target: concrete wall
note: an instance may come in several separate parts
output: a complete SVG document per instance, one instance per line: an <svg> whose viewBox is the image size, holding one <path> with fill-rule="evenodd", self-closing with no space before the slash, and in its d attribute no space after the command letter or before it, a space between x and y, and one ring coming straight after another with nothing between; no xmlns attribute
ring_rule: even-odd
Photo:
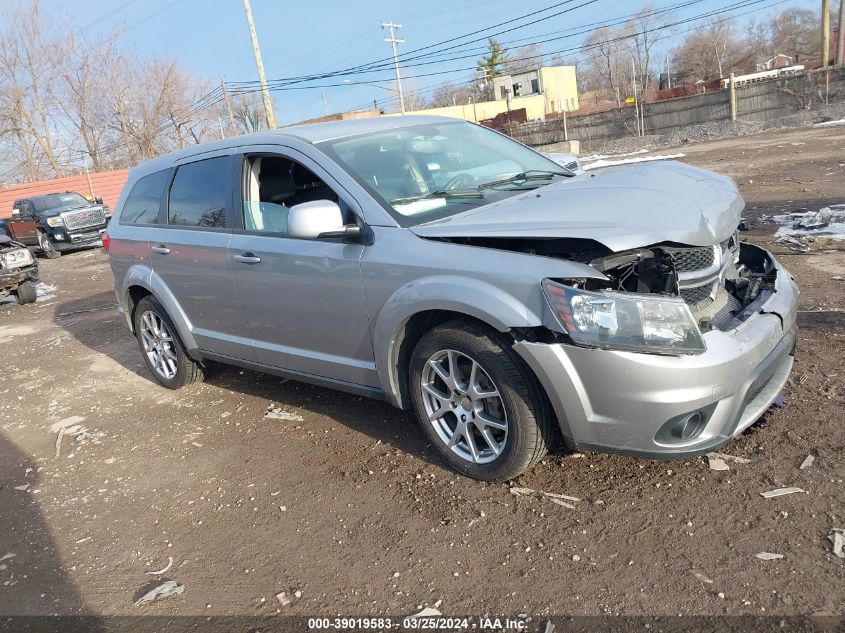
<svg viewBox="0 0 845 633"><path fill-rule="evenodd" d="M821 95L825 94L825 74L821 71L812 71L805 74L736 87L737 121L765 122L806 110L811 97L818 106ZM565 136L563 119L529 123L513 130L515 138L529 145L545 145L564 141L566 136L570 139L579 140L585 148L602 141L636 135L637 128L634 105L601 112L567 117ZM691 125L720 121L727 121L731 118L729 89L725 89L707 93L644 104L645 134L665 134L680 131ZM830 70L828 92L830 102L845 101L845 66Z"/></svg>
<svg viewBox="0 0 845 633"><path fill-rule="evenodd" d="M128 175L128 170L117 170L107 172L91 173L90 178L84 174L37 182L15 185L0 189L0 218L10 217L14 201L28 197L51 193L62 193L68 191L74 191L86 197L102 197L105 204L113 209Z"/></svg>

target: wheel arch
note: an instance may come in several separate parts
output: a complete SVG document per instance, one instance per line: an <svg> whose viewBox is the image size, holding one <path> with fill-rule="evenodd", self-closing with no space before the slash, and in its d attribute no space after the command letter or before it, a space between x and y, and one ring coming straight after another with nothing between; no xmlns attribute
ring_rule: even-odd
<svg viewBox="0 0 845 633"><path fill-rule="evenodd" d="M444 276L417 280L396 291L380 310L373 329L373 343L379 379L391 402L404 410L411 407L408 371L410 355L421 336L440 323L460 318L475 321L484 326L508 334L512 329L542 326L541 318L517 299L500 288L486 282L453 276Z"/></svg>
<svg viewBox="0 0 845 633"><path fill-rule="evenodd" d="M162 306L176 327L179 336L189 356L195 357L198 347L192 333L192 325L173 294L161 278L150 269L144 266L134 266L127 271L123 281L122 302L124 313L131 331L135 333L134 322L135 310L139 302L146 296L152 295Z"/></svg>

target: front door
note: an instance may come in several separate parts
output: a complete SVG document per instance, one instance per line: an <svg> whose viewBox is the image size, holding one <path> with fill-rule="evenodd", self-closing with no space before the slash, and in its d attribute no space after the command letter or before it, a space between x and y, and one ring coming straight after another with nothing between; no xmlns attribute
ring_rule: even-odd
<svg viewBox="0 0 845 633"><path fill-rule="evenodd" d="M235 291L228 255L233 204L233 156L218 156L177 166L159 222L167 226L150 231L150 257L153 270L163 286L161 293L171 295L176 306L182 311L200 350L248 360L252 353L252 344Z"/></svg>
<svg viewBox="0 0 845 633"><path fill-rule="evenodd" d="M303 156L291 150L286 153L244 155L243 202L240 223L229 242L229 253L237 290L254 342L256 363L359 385L378 386L368 319L363 295L360 259L365 246L332 239L294 239L287 236L287 212L290 207L303 202L328 198L338 202L351 221L353 208L327 184L328 177L318 166Z"/></svg>
<svg viewBox="0 0 845 633"><path fill-rule="evenodd" d="M18 209L18 213L13 213L12 217L7 221L7 225L12 236L16 241L29 245L38 245L38 236L37 232L33 206L30 202L26 201L15 202L14 209Z"/></svg>

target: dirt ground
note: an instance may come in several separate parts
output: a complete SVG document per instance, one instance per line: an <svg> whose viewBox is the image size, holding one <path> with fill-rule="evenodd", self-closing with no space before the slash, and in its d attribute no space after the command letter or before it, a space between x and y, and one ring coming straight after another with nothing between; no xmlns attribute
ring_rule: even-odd
<svg viewBox="0 0 845 633"><path fill-rule="evenodd" d="M42 279L57 290L32 306L0 304L0 558L0 596L0 615L50 613L216 615L408 614L435 604L445 614L603 615L840 614L845 613L845 560L834 557L827 536L832 527L845 528L845 424L845 251L845 243L814 241L809 254L794 254L765 235L768 227L757 227L747 239L773 247L801 286L800 338L785 407L770 410L758 424L722 450L751 460L722 472L709 470L705 459L661 463L614 455L556 453L512 484L581 498L571 510L540 496L513 496L505 484L488 485L457 476L440 464L411 415L381 403L234 368L216 368L207 381L178 392L163 390L148 377L134 340L113 308L112 277L104 251L89 249L42 262ZM752 216L845 202L845 127L775 133L683 147L688 162L727 173L738 181ZM136 608L132 601L162 577L184 584L184 594ZM83 434L64 436L58 458L55 423L76 415ZM304 418L302 422L264 419L265 410L273 403ZM766 499L758 493L783 486L799 486L805 493ZM282 608L275 595L283 590L293 602ZM759 560L758 552L782 553L782 559ZM172 559L172 566L162 576L150 575ZM808 454L816 457L810 468L798 469Z"/></svg>

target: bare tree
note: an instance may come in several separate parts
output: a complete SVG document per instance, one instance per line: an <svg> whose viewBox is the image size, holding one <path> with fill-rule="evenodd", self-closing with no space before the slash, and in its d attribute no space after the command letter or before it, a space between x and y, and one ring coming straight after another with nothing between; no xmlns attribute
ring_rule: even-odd
<svg viewBox="0 0 845 633"><path fill-rule="evenodd" d="M541 46L535 43L532 43L516 49L509 53L509 60L504 64L505 74L517 74L537 69L543 64L543 55Z"/></svg>

